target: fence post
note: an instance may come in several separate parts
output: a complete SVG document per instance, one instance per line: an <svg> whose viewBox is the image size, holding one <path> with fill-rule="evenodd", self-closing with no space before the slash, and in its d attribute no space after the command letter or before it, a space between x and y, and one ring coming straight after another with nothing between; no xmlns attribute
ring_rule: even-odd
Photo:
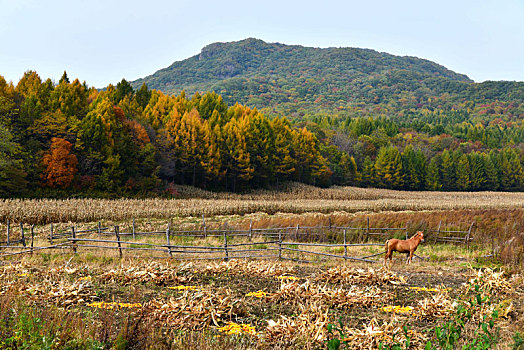
<svg viewBox="0 0 524 350"><path fill-rule="evenodd" d="M119 230L119 226L114 226L115 236L116 236L117 244L119 251L119 257L122 258L122 252L120 239Z"/></svg>
<svg viewBox="0 0 524 350"><path fill-rule="evenodd" d="M168 223L166 231L166 239L169 252L170 257L172 257L172 254L170 242L170 223Z"/></svg>
<svg viewBox="0 0 524 350"><path fill-rule="evenodd" d="M332 222L331 217L328 218L328 222L329 230L333 229L332 228Z"/></svg>
<svg viewBox="0 0 524 350"><path fill-rule="evenodd" d="M495 256L495 237L494 239L495 235L493 233L492 235L492 258L496 257Z"/></svg>
<svg viewBox="0 0 524 350"><path fill-rule="evenodd" d="M343 231L344 247L344 258L346 261L347 257L347 248L346 231L348 230L344 229Z"/></svg>
<svg viewBox="0 0 524 350"><path fill-rule="evenodd" d="M7 219L7 240L6 245L9 246L10 244L10 221L11 220Z"/></svg>
<svg viewBox="0 0 524 350"><path fill-rule="evenodd" d="M469 244L471 232L474 225L474 221L473 221L470 226L468 232L467 236L466 237L466 246L468 253L469 251Z"/></svg>
<svg viewBox="0 0 524 350"><path fill-rule="evenodd" d="M30 244L31 250L31 255L33 254L34 240L34 224L32 224L30 228L31 236L31 246Z"/></svg>
<svg viewBox="0 0 524 350"><path fill-rule="evenodd" d="M299 229L299 224L297 224L295 232L295 241L299 240L298 239Z"/></svg>
<svg viewBox="0 0 524 350"><path fill-rule="evenodd" d="M50 230L50 236L49 238L50 244L53 244L53 223L51 223Z"/></svg>
<svg viewBox="0 0 524 350"><path fill-rule="evenodd" d="M437 231L437 233L435 237L434 243L436 243L440 234L441 228L441 221L439 221L439 225Z"/></svg>
<svg viewBox="0 0 524 350"><path fill-rule="evenodd" d="M135 239L135 218L133 218L132 221L132 235L134 241Z"/></svg>
<svg viewBox="0 0 524 350"><path fill-rule="evenodd" d="M370 228L370 224L369 217L367 217L367 223L366 236L366 240L364 241L368 242L369 238Z"/></svg>
<svg viewBox="0 0 524 350"><path fill-rule="evenodd" d="M71 227L72 237L72 247L73 253L75 253L77 252L76 243L76 239L75 241L76 236L75 227L73 226Z"/></svg>
<svg viewBox="0 0 524 350"><path fill-rule="evenodd" d="M249 238L251 241L252 237L252 229L253 221L251 218L249 228Z"/></svg>
<svg viewBox="0 0 524 350"><path fill-rule="evenodd" d="M282 257L282 234L280 230L279 232L279 253L278 255L280 261ZM297 226L298 228L298 225Z"/></svg>
<svg viewBox="0 0 524 350"><path fill-rule="evenodd" d="M204 238L207 238L207 229L205 219L204 213L202 216L202 224L203 228Z"/></svg>
<svg viewBox="0 0 524 350"><path fill-rule="evenodd" d="M98 225L98 233L100 236L101 232L101 223L99 220Z"/></svg>
<svg viewBox="0 0 524 350"><path fill-rule="evenodd" d="M26 246L25 234L24 231L23 224L21 221L20 225L21 231L21 238L22 244L25 248Z"/></svg>
<svg viewBox="0 0 524 350"><path fill-rule="evenodd" d="M225 231L223 232L224 242L225 257L224 260L227 261L228 261L229 258L228 253L228 246L227 235L227 231Z"/></svg>

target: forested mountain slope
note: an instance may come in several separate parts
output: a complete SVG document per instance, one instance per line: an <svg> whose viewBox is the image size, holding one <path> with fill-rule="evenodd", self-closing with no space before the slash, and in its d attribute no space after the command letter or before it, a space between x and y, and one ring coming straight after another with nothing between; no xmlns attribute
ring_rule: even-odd
<svg viewBox="0 0 524 350"><path fill-rule="evenodd" d="M136 90L145 82L149 88L158 89L166 93L180 93L183 89L190 95L197 91L214 91L222 95L226 103L232 104L237 102L258 108L267 114L285 114L291 117L302 117L321 112L328 113L351 114L354 107L386 104L395 110L423 105L431 98L445 96L447 104L466 100L485 101L524 99L524 83L496 82L474 83L465 75L456 73L434 62L414 57L401 57L368 49L350 48L315 48L266 42L251 38L236 42L211 44L203 48L200 54L175 63L149 76L131 83Z"/></svg>

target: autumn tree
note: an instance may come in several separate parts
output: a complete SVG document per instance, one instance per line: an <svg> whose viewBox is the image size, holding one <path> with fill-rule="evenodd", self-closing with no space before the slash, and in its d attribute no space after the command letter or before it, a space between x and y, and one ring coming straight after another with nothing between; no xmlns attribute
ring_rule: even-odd
<svg viewBox="0 0 524 350"><path fill-rule="evenodd" d="M77 157L71 153L72 149L72 144L64 139L58 138L52 138L50 150L43 156L43 164L45 168L45 172L43 175L43 180L46 186L57 188L69 188L77 172L77 163L78 165Z"/></svg>
<svg viewBox="0 0 524 350"><path fill-rule="evenodd" d="M274 168L273 168L277 182L279 180L283 181L288 180L295 171L296 161L294 157L292 144L290 141L293 137L293 133L289 121L283 118L274 118L270 123L274 133L275 148L274 153L270 155L273 159Z"/></svg>

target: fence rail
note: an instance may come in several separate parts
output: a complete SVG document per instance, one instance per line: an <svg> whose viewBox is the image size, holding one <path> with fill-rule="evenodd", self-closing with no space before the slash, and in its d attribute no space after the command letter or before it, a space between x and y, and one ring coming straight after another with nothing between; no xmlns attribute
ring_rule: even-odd
<svg viewBox="0 0 524 350"><path fill-rule="evenodd" d="M348 255L348 247L367 246L383 246L383 243L368 243L373 236L394 237L404 232L406 239L410 230L408 224L404 227L372 227L368 218L365 227L355 227L335 226L330 223L326 226L294 226L270 228L253 228L251 223L248 229L237 229L229 227L209 229L203 217L200 230L172 230L169 222L165 230L153 230L137 232L134 218L131 232L120 232L120 226L102 227L100 221L95 229L77 230L74 225L69 230L58 232L52 223L49 232L39 235L48 239L50 245L34 247L34 226L30 226L31 238L29 247L25 236L24 225L20 222L20 239L13 240L13 231L7 221L7 240L0 242L0 257L4 257L48 249L70 249L74 254L80 249L103 249L118 250L119 256L123 257L123 251L139 251L160 252L167 255L161 256L178 259L232 259L242 257L250 258L275 257L288 260L306 261L296 255L309 255L367 262L377 262L369 259L385 253L381 252L360 257ZM468 230L443 230L441 221L437 229L427 229L426 233L430 241L460 244L464 244L469 248L473 233L474 223L470 225ZM221 237L224 244L212 246L182 245L171 244L172 237ZM135 241L138 236L158 235L165 238L165 244L158 244ZM250 242L242 243L230 242L231 238L248 237ZM307 250L306 247L329 248L326 252ZM334 254L330 248L343 248L343 254ZM265 240L258 242L251 242L255 236ZM131 235L133 240L127 240ZM290 237L296 241L289 241ZM99 237L92 238L93 234ZM329 239L333 242L324 242ZM205 255L197 257L193 255ZM12 252L1 252L7 250Z"/></svg>

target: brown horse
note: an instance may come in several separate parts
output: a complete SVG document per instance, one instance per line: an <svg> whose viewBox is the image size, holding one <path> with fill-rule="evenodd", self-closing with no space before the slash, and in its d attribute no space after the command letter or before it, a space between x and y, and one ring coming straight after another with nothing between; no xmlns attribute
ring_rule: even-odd
<svg viewBox="0 0 524 350"><path fill-rule="evenodd" d="M385 242L385 246L386 252L384 260L384 265L387 265L387 261L388 257L391 263L393 251L397 251L400 253L406 253L408 257L406 263L411 263L412 257L420 242L424 242L424 235L422 231L418 231L414 236L407 240L391 239Z"/></svg>

